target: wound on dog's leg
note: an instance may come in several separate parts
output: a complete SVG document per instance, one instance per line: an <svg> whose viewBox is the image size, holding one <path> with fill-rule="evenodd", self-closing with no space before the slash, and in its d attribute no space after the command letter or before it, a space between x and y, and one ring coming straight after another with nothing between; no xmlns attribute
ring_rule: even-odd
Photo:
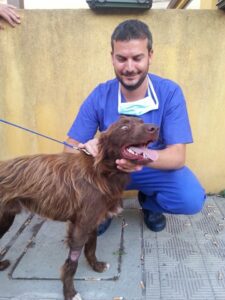
<svg viewBox="0 0 225 300"><path fill-rule="evenodd" d="M74 262L78 261L79 258L81 254L81 250L70 250L69 255L69 259L72 259L70 260Z"/></svg>

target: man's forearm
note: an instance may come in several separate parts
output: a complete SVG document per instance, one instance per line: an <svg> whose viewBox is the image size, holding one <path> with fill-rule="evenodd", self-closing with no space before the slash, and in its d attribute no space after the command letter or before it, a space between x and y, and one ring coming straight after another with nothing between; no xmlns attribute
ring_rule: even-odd
<svg viewBox="0 0 225 300"><path fill-rule="evenodd" d="M166 148L167 149L160 150L156 150L158 155L158 160L154 161L148 163L147 166L152 168L166 170L178 169L184 166L185 162L186 146L183 144L174 144L176 145L171 145Z"/></svg>

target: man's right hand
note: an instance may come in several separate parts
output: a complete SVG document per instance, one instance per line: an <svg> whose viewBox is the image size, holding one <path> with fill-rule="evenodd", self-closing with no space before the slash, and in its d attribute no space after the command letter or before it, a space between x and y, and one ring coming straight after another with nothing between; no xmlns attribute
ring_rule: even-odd
<svg viewBox="0 0 225 300"><path fill-rule="evenodd" d="M80 149L85 149L94 157L96 157L98 153L98 140L99 139L95 138L93 139L92 139L85 143L79 143L78 146Z"/></svg>
<svg viewBox="0 0 225 300"><path fill-rule="evenodd" d="M71 138L68 138L66 141L67 143L75 146L81 149L86 149L93 157L97 156L98 152L98 139L96 138L92 139L85 143L80 143L77 141ZM79 151L67 146L64 146L64 152L71 152L73 153Z"/></svg>

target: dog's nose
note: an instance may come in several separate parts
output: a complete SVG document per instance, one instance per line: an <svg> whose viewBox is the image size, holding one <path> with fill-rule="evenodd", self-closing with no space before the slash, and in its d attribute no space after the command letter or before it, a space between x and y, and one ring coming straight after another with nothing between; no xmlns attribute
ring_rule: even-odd
<svg viewBox="0 0 225 300"><path fill-rule="evenodd" d="M159 128L155 125L151 124L147 124L147 130L151 133L153 134L158 132Z"/></svg>

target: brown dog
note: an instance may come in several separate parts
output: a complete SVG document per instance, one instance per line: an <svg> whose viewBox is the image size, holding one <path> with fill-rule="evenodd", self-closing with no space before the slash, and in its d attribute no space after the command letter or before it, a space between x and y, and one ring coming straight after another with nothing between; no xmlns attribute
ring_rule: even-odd
<svg viewBox="0 0 225 300"><path fill-rule="evenodd" d="M95 255L97 237L96 232L98 225L108 218L118 214L121 210L121 195L129 180L129 174L118 170L115 160L119 158L124 158L139 164L143 164L152 159L151 152L147 150L146 145L156 140L158 136L158 128L150 124L145 124L140 119L132 117L121 117L118 121L111 125L107 131L100 134L99 141L99 154L94 158L83 153L73 154L75 153L44 154L20 157L0 163L0 238L4 235L13 222L15 215L25 209L46 218L59 221L69 221L67 244L69 248L69 255L62 268L62 273L61 277L63 284L64 300L81 300L81 295L74 289L73 278L76 271L80 254L83 247L86 258L93 270L101 272L107 269L107 263L98 261ZM0 261L0 270L5 269L9 264L8 260Z"/></svg>

